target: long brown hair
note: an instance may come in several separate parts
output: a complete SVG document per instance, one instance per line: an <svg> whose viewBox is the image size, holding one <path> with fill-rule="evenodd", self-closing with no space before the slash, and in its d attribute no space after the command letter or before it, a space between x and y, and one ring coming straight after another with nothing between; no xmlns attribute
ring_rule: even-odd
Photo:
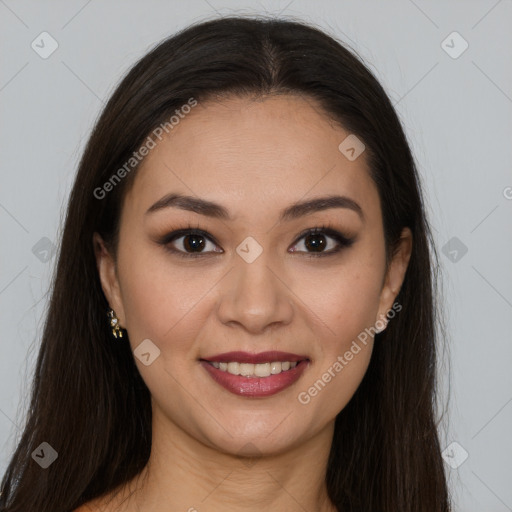
<svg viewBox="0 0 512 512"><path fill-rule="evenodd" d="M128 343L113 343L106 316L108 305L100 285L91 237L97 230L116 252L122 200L136 173L137 164L99 200L97 192L131 158L151 132L192 98L200 102L214 96L298 93L318 101L327 115L365 142L371 173L381 200L387 255L391 257L404 227L409 227L413 235L412 256L397 300L403 308L384 331L377 334L371 360L364 378L349 404L337 415L326 480L329 496L338 509L347 512L449 512L449 496L439 441L436 395L437 342L442 319L439 314L437 284L439 266L423 200L420 180L404 131L385 91L357 54L317 28L300 22L277 19L228 17L195 24L158 44L127 73L106 105L93 130L81 160L68 205L41 344L34 375L30 406L22 435L2 480L1 512L66 512L131 480L147 464L151 446L151 417L150 394L137 369ZM44 470L30 456L42 442L48 442L58 453L57 461Z"/></svg>

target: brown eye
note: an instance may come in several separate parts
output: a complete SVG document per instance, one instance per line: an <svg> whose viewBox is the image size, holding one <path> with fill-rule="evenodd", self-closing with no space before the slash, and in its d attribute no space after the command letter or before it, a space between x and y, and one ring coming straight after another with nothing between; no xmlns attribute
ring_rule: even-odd
<svg viewBox="0 0 512 512"><path fill-rule="evenodd" d="M206 244L202 235L191 234L183 236L183 246L186 251L195 252L201 252L204 248Z"/></svg>
<svg viewBox="0 0 512 512"><path fill-rule="evenodd" d="M224 251L216 249L216 245L206 233L197 229L181 229L183 230L174 231L165 236L160 242L163 245L170 251L181 256L200 256L204 254L208 254L213 252L218 253ZM212 245L212 250L208 250L208 244Z"/></svg>
<svg viewBox="0 0 512 512"><path fill-rule="evenodd" d="M304 244L307 249L316 252L321 252L328 246L328 242L326 242L326 236L322 234L310 234L305 237L305 242Z"/></svg>
<svg viewBox="0 0 512 512"><path fill-rule="evenodd" d="M347 238L337 231L330 228L315 228L307 231L298 239L300 240L304 239L304 242L297 243L293 246L303 246L306 250L301 250L293 249L292 252L305 252L311 255L320 256L333 254L338 252L344 247L349 247L355 240Z"/></svg>

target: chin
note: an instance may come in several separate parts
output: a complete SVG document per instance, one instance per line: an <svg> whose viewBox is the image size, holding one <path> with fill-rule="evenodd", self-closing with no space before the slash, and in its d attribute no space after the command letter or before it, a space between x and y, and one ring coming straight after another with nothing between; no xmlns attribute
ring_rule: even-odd
<svg viewBox="0 0 512 512"><path fill-rule="evenodd" d="M247 457L256 457L274 455L287 451L306 437L306 433L290 429L291 424L283 420L289 413L270 421L261 421L256 424L245 421L239 423L233 422L225 427L225 431L221 426L212 431L212 423L204 427L209 429L202 434L210 447L225 453Z"/></svg>

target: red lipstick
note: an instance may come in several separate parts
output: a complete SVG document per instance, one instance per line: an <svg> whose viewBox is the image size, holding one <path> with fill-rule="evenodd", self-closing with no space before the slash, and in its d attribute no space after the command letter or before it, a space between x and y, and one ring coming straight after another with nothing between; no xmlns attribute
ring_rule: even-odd
<svg viewBox="0 0 512 512"><path fill-rule="evenodd" d="M215 382L236 395L253 398L270 396L280 392L295 383L309 365L310 361L307 356L277 351L270 351L253 354L246 352L235 351L237 352L229 352L201 359L200 363L205 369ZM268 363L279 373L271 374L267 376L246 375L235 375L227 371L225 365L223 369L219 368L220 363L260 364ZM294 367L287 365L289 369L283 370L280 363L296 363ZM278 361L279 366L271 364Z"/></svg>

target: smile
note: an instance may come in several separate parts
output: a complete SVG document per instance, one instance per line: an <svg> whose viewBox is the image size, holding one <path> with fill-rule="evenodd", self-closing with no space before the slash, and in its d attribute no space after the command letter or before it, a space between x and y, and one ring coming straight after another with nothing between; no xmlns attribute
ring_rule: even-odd
<svg viewBox="0 0 512 512"><path fill-rule="evenodd" d="M266 352L258 354L251 354L244 352L232 352L205 359L201 359L200 363L216 383L236 395L248 397L265 397L273 395L282 391L296 382L310 364L310 360L305 356L280 352Z"/></svg>

